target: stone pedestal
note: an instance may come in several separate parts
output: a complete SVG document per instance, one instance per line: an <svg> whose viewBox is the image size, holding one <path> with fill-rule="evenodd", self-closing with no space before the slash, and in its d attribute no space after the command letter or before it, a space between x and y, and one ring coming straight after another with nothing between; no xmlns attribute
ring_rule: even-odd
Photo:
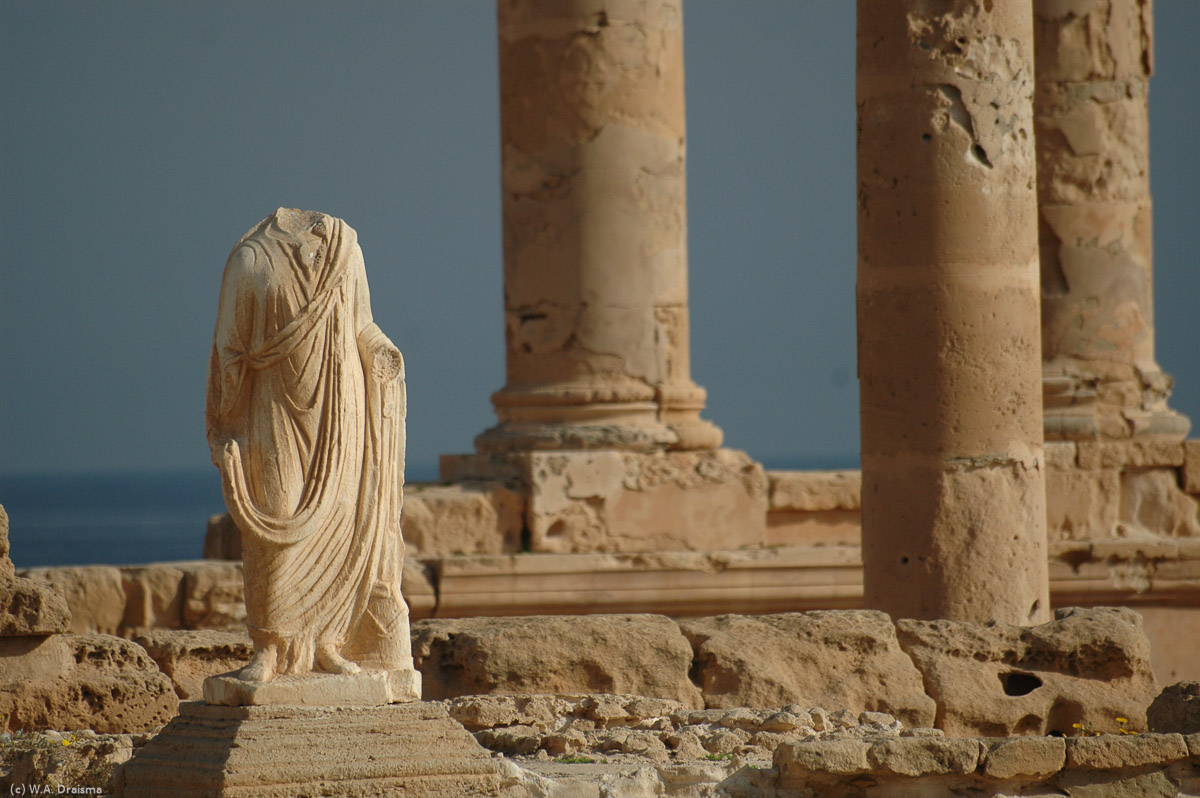
<svg viewBox="0 0 1200 798"><path fill-rule="evenodd" d="M280 675L267 682L246 681L237 677L237 671L207 678L203 685L204 700L210 705L241 706L292 705L297 706L380 706L388 704L416 701L421 698L421 674L412 668L392 671L364 670L355 674L334 674L314 672L298 675Z"/></svg>
<svg viewBox="0 0 1200 798"><path fill-rule="evenodd" d="M1032 106L1033 76L1032 10L1030 4L956 1L932 5L918 0L859 0L857 53L858 155L858 316L861 405L864 592L866 605L902 617L1035 624L1048 619L1048 601L1035 176Z"/></svg>
<svg viewBox="0 0 1200 798"><path fill-rule="evenodd" d="M1166 406L1172 382L1155 361L1153 306L1152 240L1147 89L1153 65L1151 4L1146 0L1098 0L1084 4L1034 0L1036 70L1035 115L1042 290L1045 432L1047 440L1123 439L1159 435L1180 441L1188 432L1190 421Z"/></svg>
<svg viewBox="0 0 1200 798"><path fill-rule="evenodd" d="M302 795L349 796L411 796L415 798L505 795L510 779L501 761L492 758L439 704L417 703L370 708L274 706L268 707L223 707L185 701L179 715L138 752L117 778L117 796L252 796L266 798Z"/></svg>
<svg viewBox="0 0 1200 798"><path fill-rule="evenodd" d="M679 0L603 2L599 0L500 0L498 5L506 324L506 386L492 397L500 424L476 438L479 452L610 448L641 451L717 448L722 432L699 417L706 394L690 377L687 292L682 23Z"/></svg>

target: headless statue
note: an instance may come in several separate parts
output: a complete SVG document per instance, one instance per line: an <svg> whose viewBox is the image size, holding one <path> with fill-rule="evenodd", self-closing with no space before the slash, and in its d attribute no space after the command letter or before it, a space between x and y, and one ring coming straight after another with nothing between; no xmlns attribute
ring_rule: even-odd
<svg viewBox="0 0 1200 798"><path fill-rule="evenodd" d="M361 670L412 671L408 610L400 591L404 544L400 532L405 434L405 386L401 353L373 322L363 257L355 231L343 221L320 213L281 208L250 230L235 246L225 267L208 378L206 425L213 460L220 471L225 502L242 535L247 622L256 655L236 678L251 682L269 682L278 674L357 673Z"/></svg>

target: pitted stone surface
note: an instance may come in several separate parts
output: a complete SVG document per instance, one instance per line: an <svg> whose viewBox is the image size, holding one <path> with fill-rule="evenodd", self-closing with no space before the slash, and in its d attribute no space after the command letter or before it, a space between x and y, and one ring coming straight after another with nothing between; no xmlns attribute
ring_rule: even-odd
<svg viewBox="0 0 1200 798"><path fill-rule="evenodd" d="M168 678L164 676L143 649L130 641L105 635L60 634L47 637L0 638L0 730L25 730L86 728L107 733L145 731L160 726L174 715L179 701Z"/></svg>
<svg viewBox="0 0 1200 798"><path fill-rule="evenodd" d="M1136 612L1124 608L1060 609L1052 622L1033 627L964 624L950 621L897 621L899 642L924 676L925 687L938 704L936 725L950 735L1010 736L1072 733L1077 722L1100 731L1117 731L1116 717L1126 717L1131 728L1145 728L1145 709L1157 692L1151 667L1149 645Z"/></svg>
<svg viewBox="0 0 1200 798"><path fill-rule="evenodd" d="M1192 681L1184 681L1167 687L1154 699L1147 711L1148 729L1153 732L1166 733L1194 734L1200 732L1200 682Z"/></svg>
<svg viewBox="0 0 1200 798"><path fill-rule="evenodd" d="M9 554L9 517L0 504L0 638L13 636L44 635L67 631L71 620L70 612L61 590L46 584L17 576Z"/></svg>
<svg viewBox="0 0 1200 798"><path fill-rule="evenodd" d="M617 692L671 699L693 707L702 706L700 692L687 677L693 651L673 621L658 615L596 615L592 616L546 616L419 621L414 624L413 651L418 669L425 675L425 698L446 698L471 694L489 694Z"/></svg>
<svg viewBox="0 0 1200 798"><path fill-rule="evenodd" d="M695 673L709 707L761 707L795 703L846 707L856 712L873 710L890 713L911 726L933 726L935 704L925 693L920 673L899 645L892 622L885 613L862 610L841 610L754 616L733 615L681 620L679 625L696 651Z"/></svg>

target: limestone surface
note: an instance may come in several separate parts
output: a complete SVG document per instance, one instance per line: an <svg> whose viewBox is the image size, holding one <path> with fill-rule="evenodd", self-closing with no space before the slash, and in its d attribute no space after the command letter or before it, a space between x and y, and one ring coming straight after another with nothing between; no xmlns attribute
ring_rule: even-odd
<svg viewBox="0 0 1200 798"><path fill-rule="evenodd" d="M1166 406L1172 382L1155 361L1153 304L1152 209L1149 176L1148 84L1153 68L1152 6L1148 0L1096 0L1087 3L1035 0L1035 116L1041 277L1046 437L1062 439L1126 439L1145 435L1179 441L1188 433L1189 421Z"/></svg>
<svg viewBox="0 0 1200 798"><path fill-rule="evenodd" d="M719 447L722 432L699 417L707 395L690 377L687 286L683 29L680 0L652 0L613 6L536 0L498 4L502 204L504 235L506 386L492 397L500 424L475 439L478 452L548 449L701 450Z"/></svg>
<svg viewBox="0 0 1200 798"><path fill-rule="evenodd" d="M1162 733L1192 734L1200 733L1200 682L1192 681L1184 681L1166 687L1152 702L1147 711L1147 722L1150 731Z"/></svg>
<svg viewBox="0 0 1200 798"><path fill-rule="evenodd" d="M279 706L265 707L220 707L185 701L178 716L134 756L116 779L117 796L259 796L269 798L314 795L438 798L529 795L512 792L516 770L493 758L438 704L418 703L365 708Z"/></svg>
<svg viewBox="0 0 1200 798"><path fill-rule="evenodd" d="M884 612L860 610L846 610L754 616L729 615L680 621L680 627L697 653L692 672L701 685L708 708L765 707L795 704L845 708L854 712L875 711L893 714L909 726L932 726L936 704L925 692L920 673L900 647L892 622Z"/></svg>
<svg viewBox="0 0 1200 798"><path fill-rule="evenodd" d="M400 529L405 437L405 388L402 355L373 321L363 257L355 231L343 221L320 213L281 208L243 235L229 257L223 277L208 379L206 424L213 461L220 471L225 502L242 536L247 627L255 646L255 657L236 678L251 682L268 682L276 675L302 675L313 671L354 676L364 669L406 673L413 682L407 606L400 591L404 547Z"/></svg>
<svg viewBox="0 0 1200 798"><path fill-rule="evenodd" d="M950 735L1008 736L1075 733L1075 724L1098 731L1118 732L1117 717L1126 718L1130 729L1146 728L1146 708L1157 692L1150 662L1150 649L1137 614L1125 608L1060 609L1052 622L1029 628L1003 624L975 625L949 621L900 620L896 623L900 645L923 675L926 690L937 703L936 726Z"/></svg>
<svg viewBox="0 0 1200 798"><path fill-rule="evenodd" d="M722 449L710 451L680 452L564 451L442 457L441 478L450 481L493 479L504 480L525 497L524 517L531 552L620 552L707 551L762 547L766 543L767 481L763 467L741 451Z"/></svg>
<svg viewBox="0 0 1200 798"><path fill-rule="evenodd" d="M9 519L4 508L0 505L0 638L29 635L45 635L65 631L69 628L71 615L61 590L17 576L9 554Z"/></svg>
<svg viewBox="0 0 1200 798"><path fill-rule="evenodd" d="M564 617L477 618L450 620L424 620L414 624L413 654L424 677L426 698L447 698L469 694L578 693L601 692L631 694L676 700L688 707L702 707L700 691L688 678L693 650L674 622L659 615L596 615Z"/></svg>
<svg viewBox="0 0 1200 798"><path fill-rule="evenodd" d="M202 685L206 678L237 669L249 662L253 654L253 645L246 633L211 630L176 630L164 629L150 631L137 636L133 641L145 649L166 676L172 681L176 693L182 700L199 700L202 695Z"/></svg>
<svg viewBox="0 0 1200 798"><path fill-rule="evenodd" d="M69 631L76 633L118 634L123 627L127 600L121 570L112 566L95 565L29 569L22 572L27 578L56 588L65 596L70 615Z"/></svg>
<svg viewBox="0 0 1200 798"><path fill-rule="evenodd" d="M144 731L160 726L174 715L179 701L171 683L141 647L129 641L105 635L63 634L43 637L0 638L0 723L8 730L88 728L98 732L117 733Z"/></svg>
<svg viewBox="0 0 1200 798"><path fill-rule="evenodd" d="M862 456L864 604L896 617L1036 624L1049 619L1041 377L1036 176L1033 116L1034 63L1032 6L1023 2L926 2L922 0L858 0L856 94L858 129L858 251L857 294Z"/></svg>
<svg viewBox="0 0 1200 798"><path fill-rule="evenodd" d="M620 762L647 760L659 764L739 759L769 761L778 746L791 742L863 741L906 736L941 737L936 729L904 729L902 723L887 713L836 711L798 705L760 708L690 709L675 701L626 695L569 695L465 696L444 702L450 715L471 732L482 746L506 755L537 760L549 757L599 758Z"/></svg>
<svg viewBox="0 0 1200 798"><path fill-rule="evenodd" d="M522 495L499 482L473 481L444 485L406 485L402 530L410 555L437 556L513 553L521 550L525 511L525 501Z"/></svg>

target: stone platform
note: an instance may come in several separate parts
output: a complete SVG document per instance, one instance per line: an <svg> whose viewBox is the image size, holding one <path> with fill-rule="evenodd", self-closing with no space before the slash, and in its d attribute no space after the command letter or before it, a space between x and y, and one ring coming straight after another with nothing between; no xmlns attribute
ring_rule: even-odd
<svg viewBox="0 0 1200 798"><path fill-rule="evenodd" d="M240 796L264 798L305 795L340 796L410 796L417 798L509 795L513 778L503 761L492 757L460 724L450 718L442 705L422 702L367 708L277 706L227 707L184 701L179 715L137 753L116 780L116 796Z"/></svg>
<svg viewBox="0 0 1200 798"><path fill-rule="evenodd" d="M238 678L235 671L210 677L203 682L203 697L208 704L230 706L255 706L278 705L309 706L380 706L394 703L417 701L421 696L421 674L412 668L392 671L366 670L353 674L308 673L299 675L280 675L267 682L248 681Z"/></svg>

